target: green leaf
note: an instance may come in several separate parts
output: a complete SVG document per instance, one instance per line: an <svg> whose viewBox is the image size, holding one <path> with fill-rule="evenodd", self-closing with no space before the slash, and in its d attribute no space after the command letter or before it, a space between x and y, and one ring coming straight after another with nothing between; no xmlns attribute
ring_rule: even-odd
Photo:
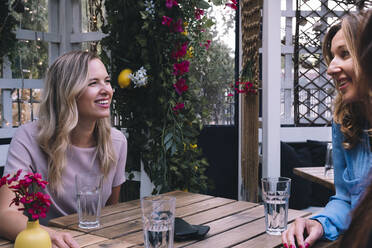
<svg viewBox="0 0 372 248"><path fill-rule="evenodd" d="M174 155L177 151L177 147L174 143L171 148L171 155Z"/></svg>
<svg viewBox="0 0 372 248"><path fill-rule="evenodd" d="M147 17L147 13L142 11L138 12L140 13L142 19L145 20Z"/></svg>
<svg viewBox="0 0 372 248"><path fill-rule="evenodd" d="M212 0L213 4L216 5L222 5L224 3L223 0Z"/></svg>
<svg viewBox="0 0 372 248"><path fill-rule="evenodd" d="M207 9L211 7L206 1L202 0L196 3L196 7L202 9Z"/></svg>
<svg viewBox="0 0 372 248"><path fill-rule="evenodd" d="M172 134L171 132L167 134L164 139L164 144L168 143L168 142L173 136L173 132Z"/></svg>
<svg viewBox="0 0 372 248"><path fill-rule="evenodd" d="M173 143L171 140L165 144L165 150L168 151L173 144Z"/></svg>

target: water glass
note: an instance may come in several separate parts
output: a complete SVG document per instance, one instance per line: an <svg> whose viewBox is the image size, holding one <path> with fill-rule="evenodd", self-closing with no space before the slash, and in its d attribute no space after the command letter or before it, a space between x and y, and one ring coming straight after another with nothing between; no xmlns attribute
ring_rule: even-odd
<svg viewBox="0 0 372 248"><path fill-rule="evenodd" d="M143 226L144 238L144 244L145 248L173 248L174 236L174 226L175 212L176 200L174 197L166 196L156 196L154 197L146 197L141 199L141 206Z"/></svg>
<svg viewBox="0 0 372 248"><path fill-rule="evenodd" d="M263 178L261 179L264 204L266 232L271 235L281 235L281 233L287 229L288 213L288 204L290 193L291 179L284 177L277 177L273 178Z"/></svg>
<svg viewBox="0 0 372 248"><path fill-rule="evenodd" d="M328 143L327 146L326 156L324 168L325 169L324 174L325 177L333 177L333 167L332 150L332 143Z"/></svg>
<svg viewBox="0 0 372 248"><path fill-rule="evenodd" d="M102 205L102 193L103 175L76 175L75 180L77 200L77 208L79 223L79 227L84 229L88 229L97 228L100 226L100 217Z"/></svg>

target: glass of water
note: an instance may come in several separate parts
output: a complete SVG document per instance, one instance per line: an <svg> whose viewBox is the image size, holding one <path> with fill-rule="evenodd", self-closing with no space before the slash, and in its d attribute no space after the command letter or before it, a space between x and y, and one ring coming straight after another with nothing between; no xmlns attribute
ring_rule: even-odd
<svg viewBox="0 0 372 248"><path fill-rule="evenodd" d="M76 175L75 180L77 200L77 208L79 223L79 227L84 229L88 229L97 228L100 226L100 217L102 205L102 193L103 175Z"/></svg>
<svg viewBox="0 0 372 248"><path fill-rule="evenodd" d="M326 156L324 168L324 176L327 177L333 177L333 167L332 150L332 143L328 143L327 146Z"/></svg>
<svg viewBox="0 0 372 248"><path fill-rule="evenodd" d="M173 248L174 236L174 226L175 212L176 200L174 197L166 196L155 196L153 197L146 197L141 199L141 206L143 226L144 238L144 244L145 248Z"/></svg>
<svg viewBox="0 0 372 248"><path fill-rule="evenodd" d="M291 179L284 177L275 177L271 178L263 178L261 179L264 204L266 232L271 235L281 235L281 233L287 229L288 213L288 203L290 195Z"/></svg>

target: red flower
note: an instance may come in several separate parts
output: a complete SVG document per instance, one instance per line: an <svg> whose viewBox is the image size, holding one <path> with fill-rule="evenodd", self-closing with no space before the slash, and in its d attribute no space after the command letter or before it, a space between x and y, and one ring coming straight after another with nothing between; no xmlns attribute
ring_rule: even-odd
<svg viewBox="0 0 372 248"><path fill-rule="evenodd" d="M166 7L168 8L172 8L174 6L178 6L178 2L175 0L166 0Z"/></svg>
<svg viewBox="0 0 372 248"><path fill-rule="evenodd" d="M195 19L198 20L200 20L202 15L204 15L204 10L197 8L195 10L194 16L195 14Z"/></svg>
<svg viewBox="0 0 372 248"><path fill-rule="evenodd" d="M8 179L9 175L5 176L0 179L0 187L8 183L10 189L15 193L15 198L11 201L10 205L14 204L18 207L22 202L23 208L17 209L23 212L28 217L29 221L36 220L40 218L44 218L50 207L51 203L49 195L37 191L40 187L45 188L48 183L42 180L42 176L37 173L27 173L22 180L18 180L22 170L18 170L16 174L12 178Z"/></svg>
<svg viewBox="0 0 372 248"><path fill-rule="evenodd" d="M0 179L0 187L6 184L7 184L8 180L7 179L10 175L9 174L5 176Z"/></svg>
<svg viewBox="0 0 372 248"><path fill-rule="evenodd" d="M184 103L177 103L175 107L173 107L173 111L177 114L178 114L178 111L184 108Z"/></svg>
<svg viewBox="0 0 372 248"><path fill-rule="evenodd" d="M182 19L178 19L177 22L174 23L173 28L174 32L184 32L183 23Z"/></svg>
<svg viewBox="0 0 372 248"><path fill-rule="evenodd" d="M237 81L236 83L236 87L234 88L237 93L246 93L244 94L251 93L257 93L257 91L254 87L253 83L249 82L250 81L243 82ZM241 85L241 87L238 86Z"/></svg>
<svg viewBox="0 0 372 248"><path fill-rule="evenodd" d="M189 61L185 60L187 61L183 61L179 63L175 63L174 66L174 70L173 74L177 76L180 76L189 71L189 63L190 65Z"/></svg>
<svg viewBox="0 0 372 248"><path fill-rule="evenodd" d="M180 78L180 80L179 78L175 84L173 84L173 88L174 87L176 92L180 95L182 95L182 93L188 90L188 85L186 84L186 80L184 78Z"/></svg>
<svg viewBox="0 0 372 248"><path fill-rule="evenodd" d="M237 10L237 1L235 0L229 0L233 3L226 3L225 6L227 6L235 10Z"/></svg>
<svg viewBox="0 0 372 248"><path fill-rule="evenodd" d="M172 18L165 16L163 16L162 19L162 24L167 26L170 27L172 20Z"/></svg>
<svg viewBox="0 0 372 248"><path fill-rule="evenodd" d="M205 44L203 45L207 48L205 49L209 49L211 42L211 40L207 40Z"/></svg>
<svg viewBox="0 0 372 248"><path fill-rule="evenodd" d="M172 53L172 55L173 59L177 59L182 57L186 55L188 46L188 42L184 42L181 46L180 49L175 52Z"/></svg>

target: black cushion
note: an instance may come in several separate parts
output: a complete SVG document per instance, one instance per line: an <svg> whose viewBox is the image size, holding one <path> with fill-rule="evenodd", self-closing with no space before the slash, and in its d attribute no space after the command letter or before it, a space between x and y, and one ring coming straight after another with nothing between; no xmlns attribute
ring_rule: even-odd
<svg viewBox="0 0 372 248"><path fill-rule="evenodd" d="M293 173L293 168L298 167L307 167L324 166L326 152L327 142L308 140L307 142L289 143L281 142L281 175L292 179L291 192L289 203L289 207L295 209L303 209L309 206L324 206L327 202L329 198L333 193L323 186L315 184L304 178L298 176Z"/></svg>
<svg viewBox="0 0 372 248"><path fill-rule="evenodd" d="M301 148L297 151L291 146L285 142L281 142L281 176L292 178L291 185L291 195L289 201L289 208L296 209L301 209L305 208L310 205L311 189L311 182L305 180L298 176L293 173L293 168L298 167L304 167L308 166L311 162L311 156L309 152L306 148Z"/></svg>

